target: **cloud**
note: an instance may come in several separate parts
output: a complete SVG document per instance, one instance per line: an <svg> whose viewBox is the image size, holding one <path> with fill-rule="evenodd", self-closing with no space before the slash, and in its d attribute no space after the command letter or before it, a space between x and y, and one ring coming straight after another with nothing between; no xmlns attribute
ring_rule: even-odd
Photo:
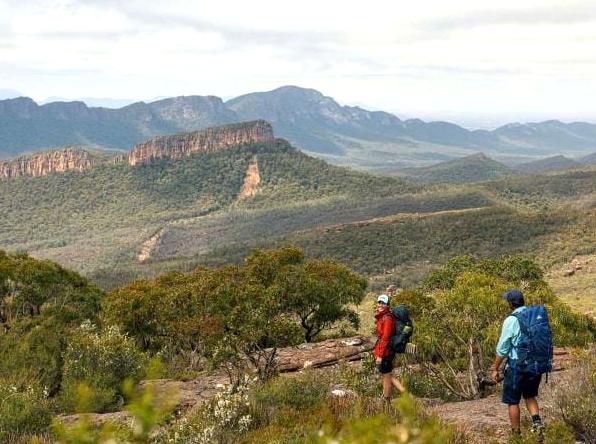
<svg viewBox="0 0 596 444"><path fill-rule="evenodd" d="M485 26L514 25L529 26L552 25L572 25L596 22L596 4L590 0L575 3L555 4L540 6L505 9L487 9L431 20L425 24L424 28L432 33L440 33L451 30L460 29L467 29Z"/></svg>
<svg viewBox="0 0 596 444"><path fill-rule="evenodd" d="M39 96L85 97L92 96L139 98L183 94L214 94L227 97L255 90L264 90L290 83L317 88L343 102L370 103L374 108L401 109L466 109L533 107L557 111L562 106L570 108L596 89L596 56L593 50L596 39L596 5L591 1L527 0L500 0L498 10L490 0L440 0L420 0L404 5L403 1L379 0L367 5L355 0L306 0L292 3L269 0L171 0L167 2L131 0L0 0L0 55L3 85Z"/></svg>

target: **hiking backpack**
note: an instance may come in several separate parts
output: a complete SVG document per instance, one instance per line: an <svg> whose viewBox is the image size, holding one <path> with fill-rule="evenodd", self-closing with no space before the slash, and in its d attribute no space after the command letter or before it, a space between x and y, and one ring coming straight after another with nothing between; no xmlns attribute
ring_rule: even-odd
<svg viewBox="0 0 596 444"><path fill-rule="evenodd" d="M553 350L552 333L547 312L544 306L541 305L537 306L531 306L520 312L512 314L518 319L520 327L521 335L520 340L516 348L518 356L516 364L517 369L523 373L534 375L539 375L545 373L549 373L552 369Z"/></svg>
<svg viewBox="0 0 596 444"><path fill-rule="evenodd" d="M396 353L404 353L406 350L406 346L414 330L414 328L407 305L401 304L391 310L392 315L395 319L395 329L394 333L391 337L389 344L389 349Z"/></svg>

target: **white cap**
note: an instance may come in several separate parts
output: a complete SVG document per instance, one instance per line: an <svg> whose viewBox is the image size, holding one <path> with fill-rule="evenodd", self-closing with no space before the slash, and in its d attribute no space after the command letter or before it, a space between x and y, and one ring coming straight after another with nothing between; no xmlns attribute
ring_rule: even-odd
<svg viewBox="0 0 596 444"><path fill-rule="evenodd" d="M386 305L389 305L389 298L386 294L382 294L378 296L377 301L378 302L382 303Z"/></svg>

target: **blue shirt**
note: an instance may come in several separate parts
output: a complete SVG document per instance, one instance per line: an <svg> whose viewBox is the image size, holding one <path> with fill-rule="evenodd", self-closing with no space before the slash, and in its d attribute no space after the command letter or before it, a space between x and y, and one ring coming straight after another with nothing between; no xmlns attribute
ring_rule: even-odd
<svg viewBox="0 0 596 444"><path fill-rule="evenodd" d="M516 348L519 343L521 334L519 322L517 318L512 314L519 313L527 308L523 306L515 309L510 316L507 317L503 323L501 334L496 350L497 356L506 357L511 360L515 360L518 357Z"/></svg>

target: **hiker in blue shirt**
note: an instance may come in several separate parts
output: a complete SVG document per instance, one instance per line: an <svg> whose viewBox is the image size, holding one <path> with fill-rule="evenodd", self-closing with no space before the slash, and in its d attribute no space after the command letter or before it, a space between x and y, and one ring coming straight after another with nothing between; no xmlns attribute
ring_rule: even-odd
<svg viewBox="0 0 596 444"><path fill-rule="evenodd" d="M491 369L491 378L495 381L499 381L499 368L506 358L507 364L504 375L502 402L508 405L508 410L512 431L516 435L520 435L520 410L519 405L522 395L525 400L526 406L532 418L532 431L541 435L544 428L539 412L539 407L536 398L541 380L541 375L535 375L519 372L516 364L518 357L517 349L521 336L521 330L519 321L515 315L526 310L523 294L518 290L510 290L501 296L510 304L513 313L504 320L500 338L496 348L496 356Z"/></svg>

